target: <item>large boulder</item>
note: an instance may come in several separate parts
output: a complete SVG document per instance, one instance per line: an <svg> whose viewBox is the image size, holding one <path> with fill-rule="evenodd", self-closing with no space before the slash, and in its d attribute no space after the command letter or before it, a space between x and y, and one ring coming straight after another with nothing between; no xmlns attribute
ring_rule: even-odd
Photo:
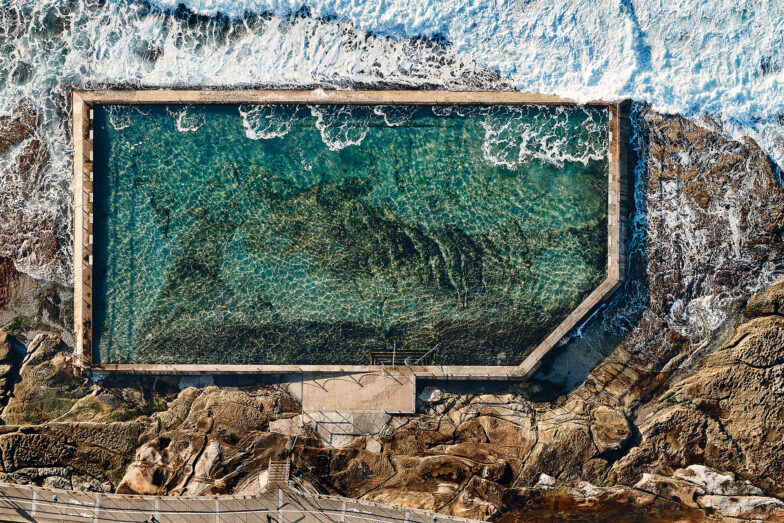
<svg viewBox="0 0 784 523"><path fill-rule="evenodd" d="M240 485L247 485L249 480L265 471L270 460L286 459L291 442L288 435L269 431L271 420L292 416L300 407L286 394L263 387L252 390L226 389L212 386L201 390L186 389L167 411L154 415L163 430L157 436L138 448L117 489L118 493L196 495L234 492Z"/></svg>
<svg viewBox="0 0 784 523"><path fill-rule="evenodd" d="M60 334L56 332L46 332L37 335L29 344L10 398L2 413L2 418L6 424L37 424L52 420L68 412L77 401L91 392L94 387L88 378L76 376L71 360L70 350L62 341Z"/></svg>

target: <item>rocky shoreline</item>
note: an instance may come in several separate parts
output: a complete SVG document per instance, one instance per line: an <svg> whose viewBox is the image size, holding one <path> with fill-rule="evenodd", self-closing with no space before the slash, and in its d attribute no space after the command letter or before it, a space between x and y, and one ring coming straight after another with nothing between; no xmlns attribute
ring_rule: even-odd
<svg viewBox="0 0 784 523"><path fill-rule="evenodd" d="M663 116L637 105L636 131L642 167L637 174L639 226L629 261L632 273L620 299L642 299L645 305L623 341L571 393L552 398L546 382L513 383L502 394L458 393L432 388L421 390L416 415L393 415L380 431L369 433L340 448L327 447L316 434L299 428L297 400L283 387L255 384L192 386L173 378L74 375L70 366L72 290L16 272L15 263L34 252L46 259L46 242L38 242L39 225L21 220L0 236L0 330L1 480L84 490L155 494L257 493L264 481L269 461L291 456L295 484L300 488L490 520L506 521L555 518L638 520L784 519L784 407L784 280L772 285L784 253L784 193L765 154L751 141L732 141L706 126L675 116ZM11 140L8 123L2 123L0 143Z"/></svg>

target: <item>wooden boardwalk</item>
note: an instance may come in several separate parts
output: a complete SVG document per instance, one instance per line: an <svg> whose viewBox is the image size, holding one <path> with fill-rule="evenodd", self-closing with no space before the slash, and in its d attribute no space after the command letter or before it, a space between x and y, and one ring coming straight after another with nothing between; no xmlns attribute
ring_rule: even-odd
<svg viewBox="0 0 784 523"><path fill-rule="evenodd" d="M98 494L0 483L0 521L19 522L87 522L208 523L263 522L267 523L356 522L444 523L449 522L469 522L473 520L407 508L346 498L301 493L279 489L273 489L260 496L171 497L161 496L135 496L112 494Z"/></svg>

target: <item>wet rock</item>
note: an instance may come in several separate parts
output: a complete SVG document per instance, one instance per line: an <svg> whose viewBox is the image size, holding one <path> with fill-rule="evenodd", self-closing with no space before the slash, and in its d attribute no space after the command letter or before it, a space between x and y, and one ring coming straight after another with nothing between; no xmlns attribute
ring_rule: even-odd
<svg viewBox="0 0 784 523"><path fill-rule="evenodd" d="M654 521L658 522L681 521L709 521L710 517L704 511L676 502L657 497L652 494L624 486L616 486L608 488L602 488L588 496L584 495L579 489L567 487L556 489L522 488L505 490L503 500L506 512L496 521L506 523L521 521Z"/></svg>
<svg viewBox="0 0 784 523"><path fill-rule="evenodd" d="M36 277L47 276L50 280L60 275L59 282L65 283L65 259L69 254L64 248L61 236L68 228L58 226L58 221L69 219L67 215L62 216L51 206L29 205L28 202L51 199L51 188L44 183L43 176L49 162L49 156L44 143L36 131L38 114L21 107L12 115L0 118L0 152L20 144L15 151L16 159L4 173L0 185L0 256L10 257L16 264L17 268Z"/></svg>
<svg viewBox="0 0 784 523"><path fill-rule="evenodd" d="M33 111L24 108L20 108L15 112L8 116L0 117L0 152L4 151L13 145L20 142L31 134L36 128L38 121L38 115Z"/></svg>
<svg viewBox="0 0 784 523"><path fill-rule="evenodd" d="M36 272L54 271L60 252L60 245L55 217L45 212L26 212L16 209L9 209L3 215L3 226L0 230L0 256L12 258L17 265L23 264Z"/></svg>
<svg viewBox="0 0 784 523"><path fill-rule="evenodd" d="M40 183L42 174L48 162L49 158L47 151L42 141L38 139L33 139L26 144L16 158L17 166L17 170L20 176L32 184L36 184Z"/></svg>
<svg viewBox="0 0 784 523"><path fill-rule="evenodd" d="M13 261L7 257L0 256L0 310L11 306L12 297L15 297L14 288L19 280L19 276Z"/></svg>
<svg viewBox="0 0 784 523"><path fill-rule="evenodd" d="M19 379L14 385L13 394L2 413L2 419L8 424L33 424L46 422L66 413L76 401L89 393L92 387L88 379L76 377L68 353L69 349L62 341L60 335L55 332L38 334L29 345L19 372Z"/></svg>

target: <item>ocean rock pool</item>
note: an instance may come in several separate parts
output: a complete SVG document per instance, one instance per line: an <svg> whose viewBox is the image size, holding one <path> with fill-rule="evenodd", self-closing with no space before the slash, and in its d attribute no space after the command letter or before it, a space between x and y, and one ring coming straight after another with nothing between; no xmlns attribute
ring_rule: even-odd
<svg viewBox="0 0 784 523"><path fill-rule="evenodd" d="M95 105L93 362L147 364L369 364L386 353L423 354L438 365L517 365L607 276L608 109L600 106L135 105Z"/></svg>

